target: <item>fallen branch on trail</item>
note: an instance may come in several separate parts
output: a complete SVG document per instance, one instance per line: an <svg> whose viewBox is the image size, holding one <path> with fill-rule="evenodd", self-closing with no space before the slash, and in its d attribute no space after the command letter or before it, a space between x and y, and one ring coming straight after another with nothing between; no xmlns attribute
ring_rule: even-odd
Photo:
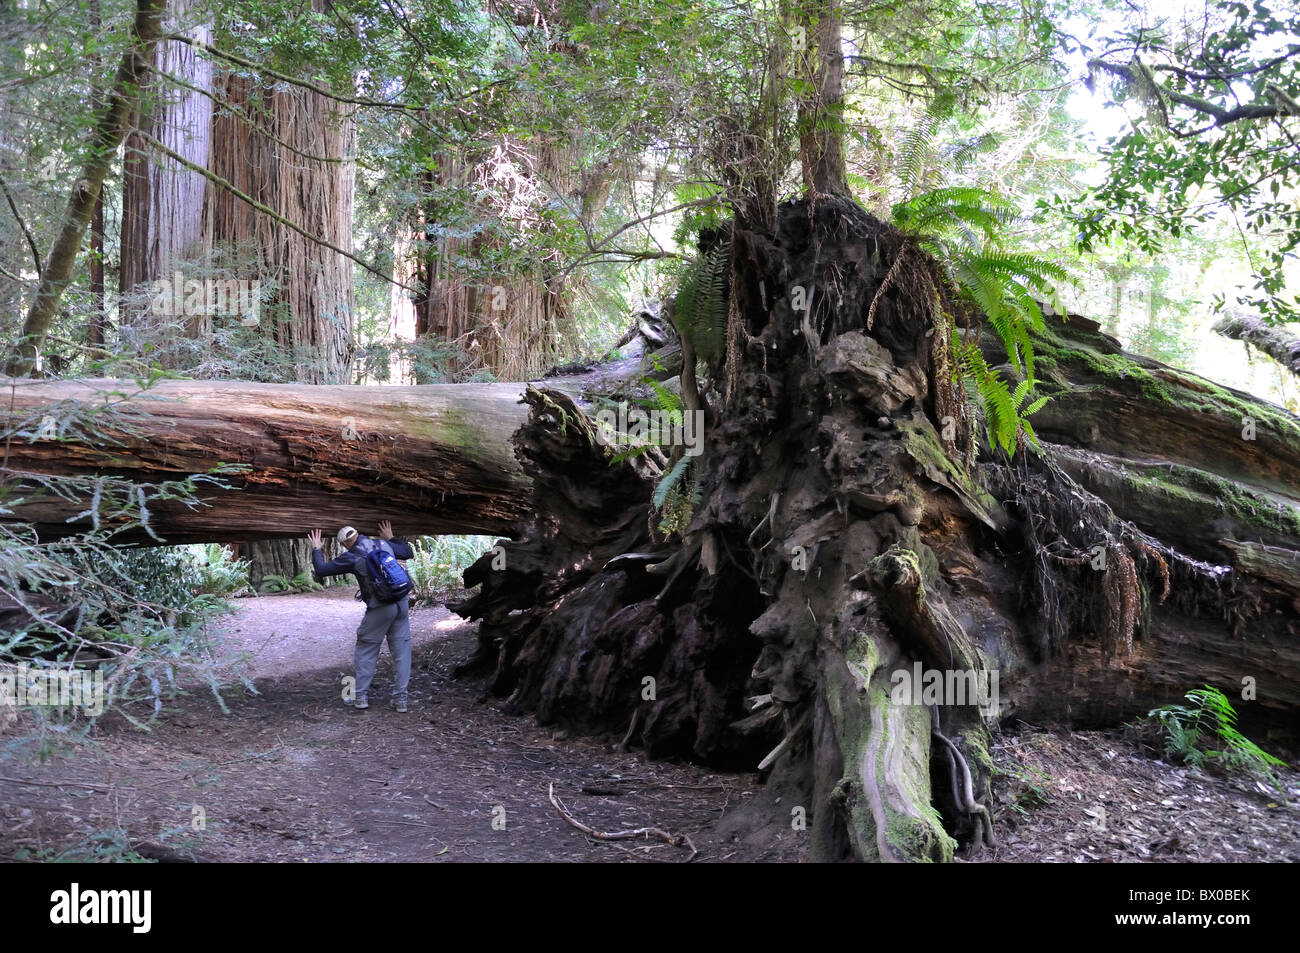
<svg viewBox="0 0 1300 953"><path fill-rule="evenodd" d="M656 827L645 827L615 832L600 832L573 817L554 794L554 784L548 786L548 798L562 818L571 826L590 837L604 841L628 840L644 837L656 837L673 846L689 847L690 853L685 862L692 862L699 853L688 834L673 834Z"/></svg>

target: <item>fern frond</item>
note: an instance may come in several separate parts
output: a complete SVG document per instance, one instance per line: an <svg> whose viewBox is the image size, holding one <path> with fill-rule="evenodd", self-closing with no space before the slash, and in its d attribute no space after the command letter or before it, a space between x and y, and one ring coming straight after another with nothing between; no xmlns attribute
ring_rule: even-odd
<svg viewBox="0 0 1300 953"><path fill-rule="evenodd" d="M720 358L724 350L727 321L726 294L731 241L727 240L714 246L691 261L681 278L671 315L672 322L679 335L689 340L699 359L710 362Z"/></svg>
<svg viewBox="0 0 1300 953"><path fill-rule="evenodd" d="M1045 395L1032 402L1023 412L1023 417L1028 417L1036 413L1040 410L1052 399L1050 395Z"/></svg>
<svg viewBox="0 0 1300 953"><path fill-rule="evenodd" d="M652 496L652 504L655 509L662 509L669 493L675 484L679 482L693 458L688 455L683 455L663 477L656 486Z"/></svg>
<svg viewBox="0 0 1300 953"><path fill-rule="evenodd" d="M1017 211L1013 204L985 189L967 186L959 186L935 189L895 205L892 211L892 219L897 226L914 234L936 233L950 235L959 224L981 233L987 241L994 241L1006 224L1016 217Z"/></svg>
<svg viewBox="0 0 1300 953"><path fill-rule="evenodd" d="M899 150L897 174L904 193L910 195L916 192L921 182L927 160L933 156L933 137L939 123L938 118L928 113L921 117L904 138Z"/></svg>
<svg viewBox="0 0 1300 953"><path fill-rule="evenodd" d="M948 163L954 172L960 172L967 168L976 157L981 154L997 147L1001 142L1001 137L998 133L987 132L955 144L948 152Z"/></svg>
<svg viewBox="0 0 1300 953"><path fill-rule="evenodd" d="M1013 406L1018 409L1022 405L1026 395L1027 395L1032 382L1028 379L1023 379L1017 386L1012 395Z"/></svg>
<svg viewBox="0 0 1300 953"><path fill-rule="evenodd" d="M1015 446L1018 420L1011 393L997 371L988 366L978 348L972 344L964 344L954 334L954 350L958 355L961 368L979 398L984 411L985 425L988 443L991 448L1001 447L1011 454Z"/></svg>
<svg viewBox="0 0 1300 953"><path fill-rule="evenodd" d="M1071 280L1062 265L1030 253L1007 251L1000 246L1006 225L1018 216L1013 202L983 188L962 186L930 190L893 207L894 223L935 256L957 295L984 315L998 335L1013 369L1024 378L1012 391L997 371L989 367L976 345L953 338L953 373L965 376L983 408L989 446L1013 454L1024 438L1037 447L1038 439L1026 418L1045 405L1047 398L1034 399L1023 414L1020 409L1032 396L1036 378L1032 331L1043 331L1045 322L1040 300L1046 297L1059 312L1056 284Z"/></svg>
<svg viewBox="0 0 1300 953"><path fill-rule="evenodd" d="M675 422L680 424L683 418L684 404L680 396L669 390L659 381L647 376L644 380L654 393L656 399L651 403L653 408L669 415Z"/></svg>
<svg viewBox="0 0 1300 953"><path fill-rule="evenodd" d="M1070 281L1069 274L1062 266L1033 254L1009 252L994 250L982 253L980 257L988 268L1005 275L1013 276L1037 288Z"/></svg>

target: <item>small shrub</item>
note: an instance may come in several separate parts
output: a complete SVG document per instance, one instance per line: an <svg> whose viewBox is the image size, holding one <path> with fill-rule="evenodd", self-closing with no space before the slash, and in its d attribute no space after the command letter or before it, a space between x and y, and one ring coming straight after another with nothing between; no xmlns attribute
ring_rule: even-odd
<svg viewBox="0 0 1300 953"><path fill-rule="evenodd" d="M1022 817L1028 817L1030 811L1046 806L1053 799L1050 790L1051 777L1040 769L1017 764L1004 768L995 764L993 770L996 775L1006 778L1008 782L1007 788L1010 795L1009 807Z"/></svg>
<svg viewBox="0 0 1300 953"><path fill-rule="evenodd" d="M315 580L313 573L306 571L290 579L282 575L268 574L264 576L259 591L264 594L271 594L322 590L324 586Z"/></svg>
<svg viewBox="0 0 1300 953"><path fill-rule="evenodd" d="M249 561L235 557L227 546L219 544L199 544L187 548L191 558L195 561L198 579L197 584L200 592L211 596L230 597L252 592L248 584Z"/></svg>

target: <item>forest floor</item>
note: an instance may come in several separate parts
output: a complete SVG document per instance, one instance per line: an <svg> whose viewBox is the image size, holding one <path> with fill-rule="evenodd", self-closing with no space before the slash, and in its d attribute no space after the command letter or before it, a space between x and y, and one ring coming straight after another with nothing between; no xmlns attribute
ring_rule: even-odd
<svg viewBox="0 0 1300 953"><path fill-rule="evenodd" d="M796 862L806 859L808 833L791 828L791 805L772 803L755 775L717 772L686 764L648 761L640 751L619 752L615 741L567 734L500 711L500 700L483 698L480 680L451 678L453 667L474 649L474 628L439 606L412 611L413 661L411 711L402 715L385 707L391 669L385 647L367 711L357 712L341 702L341 679L352 673L352 635L362 611L345 586L319 592L243 599L219 625L214 647L223 664L252 680L258 694L235 688L224 692L228 714L204 688L166 704L147 734L112 713L101 719L88 741L58 748L43 762L32 754L31 726L21 719L0 730L0 859L114 859L130 848L150 858L232 861L686 861L690 850L653 839L598 841L569 826L547 799L550 785L572 815L598 831L651 827L690 835L701 861ZM998 846L979 857L986 861L1300 861L1300 811L1271 789L1254 782L1208 776L1162 763L1125 734L1045 731L1022 726L996 739ZM1300 776L1288 771L1281 776L1293 805L1300 796Z"/></svg>

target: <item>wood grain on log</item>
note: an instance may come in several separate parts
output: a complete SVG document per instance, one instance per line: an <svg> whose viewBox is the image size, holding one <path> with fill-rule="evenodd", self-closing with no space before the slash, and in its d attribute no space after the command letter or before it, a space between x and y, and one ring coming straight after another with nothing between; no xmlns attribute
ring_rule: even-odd
<svg viewBox="0 0 1300 953"><path fill-rule="evenodd" d="M228 479L234 490L204 490L207 506L193 510L161 503L151 509L151 527L168 542L229 541L299 536L314 528L392 520L402 533L511 533L526 510L527 478L510 450L510 436L526 417L518 384L427 385L416 387L321 386L166 380L142 392L130 382L112 380L8 382L6 430L13 433L4 451L5 478L21 481L23 474L79 476L109 475L155 483L209 471L221 465L242 465L248 469ZM42 538L55 538L88 528L89 518L76 519L89 502L36 491L3 518L34 523ZM64 429L63 439L32 439L59 429Z"/></svg>

